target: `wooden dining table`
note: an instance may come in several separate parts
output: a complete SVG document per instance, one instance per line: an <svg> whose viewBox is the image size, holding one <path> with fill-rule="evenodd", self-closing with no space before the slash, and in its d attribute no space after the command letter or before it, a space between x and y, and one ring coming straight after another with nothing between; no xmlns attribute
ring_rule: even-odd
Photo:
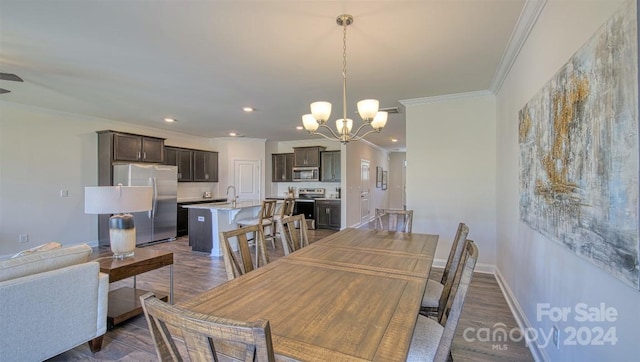
<svg viewBox="0 0 640 362"><path fill-rule="evenodd" d="M303 361L405 361L437 244L438 235L353 229L345 229L275 261L179 304L183 308L206 314L243 321L270 320L274 353Z"/></svg>

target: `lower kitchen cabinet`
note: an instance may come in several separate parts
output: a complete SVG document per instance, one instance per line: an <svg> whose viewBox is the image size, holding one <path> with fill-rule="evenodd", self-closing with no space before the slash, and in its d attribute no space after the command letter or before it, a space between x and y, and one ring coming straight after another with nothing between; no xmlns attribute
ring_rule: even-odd
<svg viewBox="0 0 640 362"><path fill-rule="evenodd" d="M208 203L217 202L225 202L227 198L216 198L214 199L209 199L197 201L183 202L177 204L177 237L188 235L189 231L189 215L188 208L184 208L183 205L188 205Z"/></svg>
<svg viewBox="0 0 640 362"><path fill-rule="evenodd" d="M319 229L332 229L339 230L341 226L341 200L316 200L316 227Z"/></svg>

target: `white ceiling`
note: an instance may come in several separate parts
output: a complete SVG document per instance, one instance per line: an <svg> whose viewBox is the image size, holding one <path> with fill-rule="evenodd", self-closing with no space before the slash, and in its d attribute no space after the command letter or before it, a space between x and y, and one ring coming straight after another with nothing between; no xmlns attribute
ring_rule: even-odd
<svg viewBox="0 0 640 362"><path fill-rule="evenodd" d="M325 99L333 104L332 120L342 117L342 28L334 22L338 15L348 13L354 15L354 24L348 27L347 43L348 112L359 125L355 102L367 98L379 99L382 107L400 106L400 100L484 90L489 89L526 0L320 1L281 0L232 1L196 0L123 1L50 0L0 0L0 71L20 75L25 83L0 81L0 88L10 89L11 93L0 95L2 100L171 130L204 137L225 137L232 131L248 137L281 140L314 138L294 128L301 123L301 115L309 112L309 102ZM387 127L369 140L389 150L405 147L405 116L401 114L390 115ZM242 106L254 106L258 112L243 113ZM169 125L162 120L167 116L180 121ZM390 142L391 136L400 139L396 144Z"/></svg>

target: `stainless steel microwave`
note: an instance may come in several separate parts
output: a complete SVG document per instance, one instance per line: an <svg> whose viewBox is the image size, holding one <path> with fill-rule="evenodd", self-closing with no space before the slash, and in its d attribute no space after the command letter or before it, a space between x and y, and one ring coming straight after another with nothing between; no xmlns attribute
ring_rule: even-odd
<svg viewBox="0 0 640 362"><path fill-rule="evenodd" d="M319 181L319 167L293 167L293 173L292 177L293 181Z"/></svg>

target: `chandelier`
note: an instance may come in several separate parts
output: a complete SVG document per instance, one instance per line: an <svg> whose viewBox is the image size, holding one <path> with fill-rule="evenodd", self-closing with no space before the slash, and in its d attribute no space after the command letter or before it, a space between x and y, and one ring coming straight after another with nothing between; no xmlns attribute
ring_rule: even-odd
<svg viewBox="0 0 640 362"><path fill-rule="evenodd" d="M302 116L303 126L310 134L319 135L331 140L339 141L345 144L351 141L361 140L370 133L379 133L386 124L388 115L387 112L379 111L379 100L371 99L362 100L357 103L358 112L364 123L358 127L355 132L351 132L353 124L352 119L347 119L346 86L347 82L346 75L346 42L347 26L353 23L353 16L344 13L336 18L337 24L343 27L343 68L342 72L343 82L343 108L342 119L336 120L336 132L326 124L331 112L331 103L323 101L311 103L311 114L306 114ZM358 134L367 126L373 128L362 135ZM330 133L330 135L319 132L319 128L327 129Z"/></svg>

